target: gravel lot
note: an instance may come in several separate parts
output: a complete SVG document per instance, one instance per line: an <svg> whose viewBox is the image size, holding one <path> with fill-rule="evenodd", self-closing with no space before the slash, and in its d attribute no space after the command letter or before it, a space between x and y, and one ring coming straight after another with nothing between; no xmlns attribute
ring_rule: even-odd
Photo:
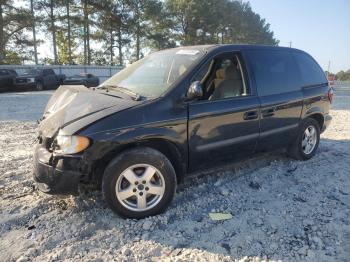
<svg viewBox="0 0 350 262"><path fill-rule="evenodd" d="M138 221L122 219L110 211L102 199L100 192L89 192L77 197L62 198L37 192L31 177L33 145L37 126L35 119L39 118L51 92L37 92L0 94L0 247L1 261L157 261L261 261L265 260L300 261L349 261L350 255L350 88L337 90L332 112L333 121L329 129L323 134L319 150L314 158L306 162L293 161L280 152L259 156L223 169L212 171L195 178L188 179L181 185L171 206L164 214ZM211 221L207 213L215 211L230 213L234 217L225 221Z"/></svg>

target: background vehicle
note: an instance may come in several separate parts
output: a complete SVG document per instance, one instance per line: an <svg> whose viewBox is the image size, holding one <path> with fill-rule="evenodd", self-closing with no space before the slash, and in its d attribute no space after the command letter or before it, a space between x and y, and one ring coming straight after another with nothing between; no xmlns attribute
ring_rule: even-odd
<svg viewBox="0 0 350 262"><path fill-rule="evenodd" d="M15 79L17 75L16 71L11 69L0 69L0 91L9 91L13 89L14 85Z"/></svg>
<svg viewBox="0 0 350 262"><path fill-rule="evenodd" d="M39 143L36 148L34 177L42 191L53 194L77 192L78 185L84 183L101 184L104 197L111 209L125 217L141 218L160 213L168 206L174 195L177 182L189 173L229 163L250 156L254 153L286 148L291 157L301 160L307 160L314 156L318 147L321 133L330 123L329 107L332 101L332 92L323 71L312 57L303 51L289 48L242 45L215 45L178 48L157 52L131 65L105 82L100 88L90 89L79 87L61 87L50 99L39 127Z"/></svg>
<svg viewBox="0 0 350 262"><path fill-rule="evenodd" d="M88 73L82 73L78 75L74 75L66 78L63 82L64 85L83 85L87 87L95 87L99 85L99 78L92 74Z"/></svg>
<svg viewBox="0 0 350 262"><path fill-rule="evenodd" d="M46 89L53 89L57 88L60 84L62 84L65 78L65 75L56 74L53 69L47 69L43 68L45 69L30 69L25 72L25 74L18 76L16 79L15 85L19 88L28 90L29 89L33 89L33 88L39 91Z"/></svg>

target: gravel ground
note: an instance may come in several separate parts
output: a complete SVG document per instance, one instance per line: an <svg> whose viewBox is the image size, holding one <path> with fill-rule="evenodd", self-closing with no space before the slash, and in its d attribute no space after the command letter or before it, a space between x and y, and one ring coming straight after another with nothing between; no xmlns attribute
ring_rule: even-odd
<svg viewBox="0 0 350 262"><path fill-rule="evenodd" d="M211 171L196 178L189 178L181 185L171 206L164 214L141 220L124 220L110 211L102 199L100 192L89 192L77 197L62 198L43 194L36 189L31 177L32 153L37 125L34 120L39 117L51 92L0 94L0 247L1 261L184 261L274 261L350 261L350 181L349 177L350 163L350 90L336 91L332 113L333 121L329 129L323 134L319 150L314 158L306 162L293 161L281 153L266 154L231 166L224 169ZM232 218L224 221L211 221L208 212L223 212L232 214Z"/></svg>

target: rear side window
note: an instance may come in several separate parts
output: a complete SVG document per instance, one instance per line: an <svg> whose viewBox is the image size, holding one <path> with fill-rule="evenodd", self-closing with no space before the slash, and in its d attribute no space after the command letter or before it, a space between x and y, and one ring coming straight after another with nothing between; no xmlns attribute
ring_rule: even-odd
<svg viewBox="0 0 350 262"><path fill-rule="evenodd" d="M277 94L286 92L290 92L300 90L301 86L300 78L298 70L294 60L290 52L275 50L251 50L248 54L249 59L253 69L257 87L258 95L263 96Z"/></svg>
<svg viewBox="0 0 350 262"><path fill-rule="evenodd" d="M323 83L327 83L327 80L323 71L313 58L308 55L304 53L295 52L294 55L301 74L302 80L302 86L306 86L315 85Z"/></svg>

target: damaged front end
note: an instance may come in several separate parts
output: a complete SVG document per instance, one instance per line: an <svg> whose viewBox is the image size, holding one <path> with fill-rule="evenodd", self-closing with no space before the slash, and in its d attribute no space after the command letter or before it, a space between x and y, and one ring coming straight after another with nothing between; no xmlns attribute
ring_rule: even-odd
<svg viewBox="0 0 350 262"><path fill-rule="evenodd" d="M51 194L77 194L79 185L87 183L90 179L90 166L84 159L82 151L88 147L90 142L86 142L87 138L81 138L78 136L66 136L59 133L54 139L39 137L39 143L36 145L34 155L34 179L37 183L39 190Z"/></svg>
<svg viewBox="0 0 350 262"><path fill-rule="evenodd" d="M55 155L43 146L43 144L38 144L35 149L34 158L34 179L37 183L39 190L51 194L77 194L78 190L78 185L82 182L87 179L84 175L82 161L82 157L79 155L69 156L59 155Z"/></svg>
<svg viewBox="0 0 350 262"><path fill-rule="evenodd" d="M37 183L39 190L51 194L78 194L79 185L91 182L91 169L94 163L90 163L84 156L84 151L93 145L93 141L87 137L79 136L78 131L104 117L135 105L139 103L120 93L106 93L100 90L91 89L81 86L61 86L53 95L48 103L43 116L39 124L38 143L35 148L34 157L34 168L33 173L34 179Z"/></svg>

